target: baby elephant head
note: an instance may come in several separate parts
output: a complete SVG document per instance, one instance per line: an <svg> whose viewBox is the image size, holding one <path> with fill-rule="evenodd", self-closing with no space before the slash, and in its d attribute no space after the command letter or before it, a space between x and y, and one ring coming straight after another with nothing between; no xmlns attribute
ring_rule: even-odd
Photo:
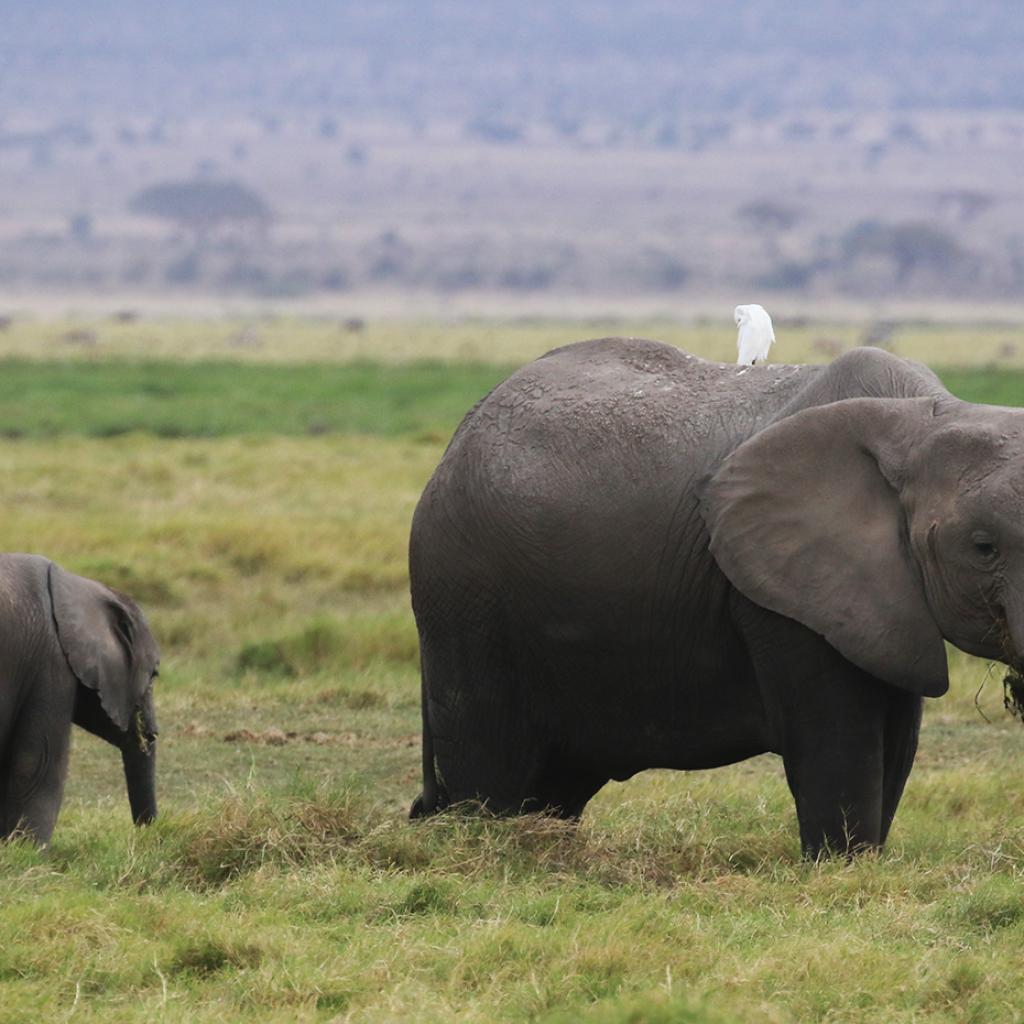
<svg viewBox="0 0 1024 1024"><path fill-rule="evenodd" d="M159 651L140 607L129 597L92 580L80 577L50 564L49 583L58 638L68 664L80 684L97 697L101 708L87 727L121 748L132 815L137 824L147 823L156 817L155 774L155 752L157 729L152 690L159 663Z"/></svg>
<svg viewBox="0 0 1024 1024"><path fill-rule="evenodd" d="M967 652L1019 666L1024 654L1024 411L968 404L950 397L903 399L851 399L805 410L774 424L735 449L706 486L701 505L715 559L737 589L758 604L800 622L824 636L847 659L878 678L915 693L937 697L949 688L943 637Z"/></svg>

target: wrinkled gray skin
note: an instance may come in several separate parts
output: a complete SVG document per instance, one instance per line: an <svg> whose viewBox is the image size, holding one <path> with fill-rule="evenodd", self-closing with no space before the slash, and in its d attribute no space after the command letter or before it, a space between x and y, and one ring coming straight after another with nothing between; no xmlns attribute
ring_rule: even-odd
<svg viewBox="0 0 1024 1024"><path fill-rule="evenodd" d="M158 649L139 607L129 598L98 583L69 573L38 555L0 554L0 839L23 832L45 846L50 840L62 801L72 721L121 749L132 816L138 825L156 818L155 774L156 727L151 686L159 663Z"/></svg>
<svg viewBox="0 0 1024 1024"><path fill-rule="evenodd" d="M1024 411L968 404L953 398L927 368L869 348L848 353L827 367L770 365L745 368L706 362L655 342L612 338L560 348L516 372L465 417L417 506L410 545L412 599L420 636L423 678L424 788L411 814L428 814L454 801L479 800L498 814L544 809L573 818L604 783L649 768L706 769L771 751L782 755L807 856L884 844L915 755L923 696L940 696L949 687L943 638L973 654L1012 663L1024 648Z"/></svg>

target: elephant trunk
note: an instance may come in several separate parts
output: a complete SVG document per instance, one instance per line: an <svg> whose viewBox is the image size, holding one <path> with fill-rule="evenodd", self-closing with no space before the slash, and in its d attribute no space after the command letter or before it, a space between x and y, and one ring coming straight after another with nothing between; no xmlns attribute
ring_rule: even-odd
<svg viewBox="0 0 1024 1024"><path fill-rule="evenodd" d="M136 825L150 824L157 817L156 784L156 737L157 731L151 690L146 696L136 714L122 748L122 758L130 806L133 820Z"/></svg>
<svg viewBox="0 0 1024 1024"><path fill-rule="evenodd" d="M1002 611L1002 615L997 621L996 627L1000 632L999 640L1003 655L1002 660L1017 672L1024 670L1024 602L1014 594L1011 599L1005 602Z"/></svg>
<svg viewBox="0 0 1024 1024"><path fill-rule="evenodd" d="M148 744L148 750L142 751L132 744L122 749L122 757L131 811L134 823L140 825L148 824L155 820L157 812L155 777L156 745L154 740Z"/></svg>

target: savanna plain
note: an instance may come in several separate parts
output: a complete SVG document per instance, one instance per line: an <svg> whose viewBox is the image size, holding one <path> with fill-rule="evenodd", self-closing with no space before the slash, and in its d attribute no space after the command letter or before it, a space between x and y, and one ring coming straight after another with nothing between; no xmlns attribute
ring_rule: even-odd
<svg viewBox="0 0 1024 1024"><path fill-rule="evenodd" d="M48 853L17 842L0 847L0 1021L571 1021L612 1022L1017 1021L1024 1016L1024 727L1002 708L1002 669L951 651L952 692L927 706L919 755L885 853L848 863L802 863L794 813L778 759L768 756L708 773L649 772L600 792L577 828L538 817L498 820L454 814L411 824L404 815L420 784L418 653L405 576L408 529L415 502L462 413L514 366L560 343L618 332L657 337L711 358L731 359L734 334L728 322L480 321L180 320L124 317L80 322L16 318L0 336L0 450L3 550L34 551L133 594L145 608L164 652L158 688L160 820L149 829L132 829L116 751L82 732L76 736L64 809ZM1024 330L1009 323L899 323L877 328L802 320L778 324L778 361L824 361L867 337L934 366L954 392L970 400L1024 405Z"/></svg>

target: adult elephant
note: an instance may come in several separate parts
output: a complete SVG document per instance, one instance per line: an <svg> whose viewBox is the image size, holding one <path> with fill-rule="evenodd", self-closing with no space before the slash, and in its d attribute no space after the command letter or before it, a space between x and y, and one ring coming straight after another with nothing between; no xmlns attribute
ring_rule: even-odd
<svg viewBox="0 0 1024 1024"><path fill-rule="evenodd" d="M137 825L152 821L156 815L155 776L156 724L151 687L160 661L157 647L142 612L132 599L97 582L71 574L39 555L0 554L0 839L21 831L45 846L51 837L62 800L73 722L120 748L132 815Z"/></svg>
<svg viewBox="0 0 1024 1024"><path fill-rule="evenodd" d="M416 508L410 550L412 597L421 643L424 787L411 812L415 818L455 801L478 800L499 814L543 809L576 817L603 783L649 768L707 769L769 751L782 754L806 856L884 844L915 755L923 700L948 690L944 638L970 653L1011 663L1024 648L1024 412L965 403L952 397L927 368L871 348L853 351L827 366L733 366L707 362L657 342L612 337L556 349L496 386L463 420Z"/></svg>

